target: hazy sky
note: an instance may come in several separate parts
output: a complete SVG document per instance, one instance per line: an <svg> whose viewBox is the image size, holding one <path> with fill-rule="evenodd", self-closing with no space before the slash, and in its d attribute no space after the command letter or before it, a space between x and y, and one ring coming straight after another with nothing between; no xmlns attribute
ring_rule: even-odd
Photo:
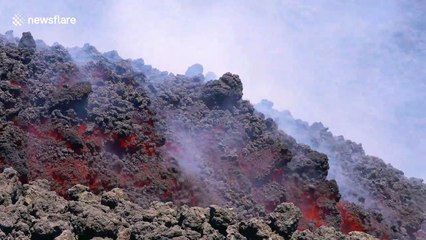
<svg viewBox="0 0 426 240"><path fill-rule="evenodd" d="M279 0L251 1L247 0L177 1L168 0L134 1L31 1L0 0L0 33L12 28L19 37L21 32L30 30L36 38L44 39L49 45L56 41L66 46L81 46L88 41L102 52L115 49L125 58L144 58L145 62L158 68L176 73L184 73L187 67L194 63L201 63L206 71L212 71L219 75L228 71L239 74L243 80L245 98L255 103L264 98L271 100L279 110L289 109L295 117L311 122L321 121L334 133L363 144L368 154L379 156L396 167L405 171L408 176L426 177L426 17L426 1L390 0L302 1ZM47 25L14 27L11 22L13 14L20 14L26 17L63 15L77 17L77 24L57 26Z"/></svg>

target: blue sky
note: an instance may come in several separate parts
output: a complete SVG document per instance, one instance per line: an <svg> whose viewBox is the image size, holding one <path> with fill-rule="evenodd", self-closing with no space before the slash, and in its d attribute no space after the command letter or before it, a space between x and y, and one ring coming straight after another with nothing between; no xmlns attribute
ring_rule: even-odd
<svg viewBox="0 0 426 240"><path fill-rule="evenodd" d="M202 63L206 71L212 71L219 75L228 71L239 74L243 80L245 98L255 103L264 97L274 102L277 109L289 109L294 116L310 122L321 121L334 133L363 144L368 154L375 155L405 171L406 175L426 178L426 22L426 5L419 1L364 0L340 1L294 1L286 0L248 1L244 0L190 1L155 0L149 1L46 1L10 1L0 0L0 32L13 29L17 36L23 31L31 31L36 38L42 39L49 43L58 42L66 46L82 46L87 41L102 51L116 49L125 58L144 58L146 62L158 68L178 73L184 73L187 67L194 63ZM14 27L10 20L16 12L25 16L72 16L77 18L77 25L50 26L52 25Z"/></svg>

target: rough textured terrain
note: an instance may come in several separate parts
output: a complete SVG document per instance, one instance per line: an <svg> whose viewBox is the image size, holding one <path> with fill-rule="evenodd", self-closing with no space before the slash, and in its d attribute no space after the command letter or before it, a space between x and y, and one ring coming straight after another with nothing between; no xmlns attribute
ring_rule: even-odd
<svg viewBox="0 0 426 240"><path fill-rule="evenodd" d="M124 60L114 51L101 54L89 43L80 48L67 49L58 44L49 47L40 40L34 41L30 33L24 33L20 40L9 32L0 36L0 168L14 167L21 184L36 181L33 185L47 190L49 186L62 197L51 196L66 205L79 200L77 184L85 185L95 194L113 190L107 194L113 195L116 187L140 208L150 208L155 201L172 202L177 206L206 207L213 204L234 208L238 215L251 220L243 221L231 228L241 234L282 234L290 228L279 223L272 232L266 219L282 202L292 202L300 209L302 216L297 227L297 239L324 239L323 234L337 234L332 228L348 233L354 231L365 231L379 238L414 239L423 220L416 216L407 214L403 222L410 221L410 228L390 225L389 221L383 221L387 216L360 205L342 201L336 181L328 176L329 165L327 156L297 142L290 136L279 130L273 119L264 117L247 101L242 99L243 85L238 75L227 73L218 79L206 82L199 69L192 76L176 75L160 71L144 63L142 59ZM86 234L92 238L93 231L101 231L100 237L111 236L111 228L115 228L113 237L118 236L122 221L114 222L112 215L109 222L90 227L78 217L71 221L78 228L71 230L83 239ZM151 227L156 229L157 224L129 223L132 227L139 226L141 234ZM19 210L18 197L3 201L14 211ZM77 208L75 215L87 216L84 207ZM101 199L103 208L116 200ZM164 231L173 231L175 224L167 223ZM56 209L58 218L70 211ZM214 220L212 227L224 235L223 225L214 227ZM204 213L206 209L194 208L188 212ZM37 181L44 178L50 182ZM107 210L104 214L114 214ZM221 224L229 224L220 219ZM195 239L201 236L194 233Z"/></svg>
<svg viewBox="0 0 426 240"><path fill-rule="evenodd" d="M62 240L85 239L117 239L121 240L134 239L267 239L301 239L375 240L365 233L353 232L345 235L330 228L323 227L313 232L307 231L296 231L301 215L300 210L291 203L281 203L266 219L257 218L243 219L232 209L224 208L213 204L207 208L182 206L177 207L171 203L152 202L149 207L144 209L138 205L128 201L128 197L121 189L115 188L98 196L90 192L88 187L81 185L76 185L67 191L68 200L61 197L54 192L49 190L49 182L45 180L37 180L28 184L22 185L15 170L7 168L0 175L0 239L51 239Z"/></svg>
<svg viewBox="0 0 426 240"><path fill-rule="evenodd" d="M378 158L366 155L361 145L348 140L341 136L335 136L325 127L320 123L309 124L303 121L294 119L288 111L280 112L272 108L274 103L264 100L256 105L257 109L276 121L279 127L296 138L298 142L307 144L316 150L327 154L329 158L330 169L328 178L337 180L342 198L339 209L343 212L356 216L355 220L363 223L374 215L380 216L391 231L405 234L399 238L410 239L426 239L426 186L421 179L404 177L404 173Z"/></svg>

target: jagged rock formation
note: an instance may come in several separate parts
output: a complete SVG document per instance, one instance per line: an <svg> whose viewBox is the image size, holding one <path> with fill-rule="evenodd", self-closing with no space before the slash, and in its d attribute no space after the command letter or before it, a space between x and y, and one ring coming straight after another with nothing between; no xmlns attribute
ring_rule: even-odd
<svg viewBox="0 0 426 240"><path fill-rule="evenodd" d="M140 239L274 239L301 239L375 240L371 236L358 232L352 232L346 236L331 228L321 228L315 232L306 231L300 232L296 230L301 214L300 210L290 203L282 203L277 208L268 218L262 219L258 218L242 219L234 210L214 205L207 208L182 206L177 207L170 203L152 202L149 208L143 208L129 201L127 196L121 189L115 188L98 196L90 192L88 187L81 185L76 185L67 191L68 200L59 196L54 192L49 190L49 183L45 180L37 180L28 184L22 185L15 170L7 168L0 175L0 239L45 239L67 240L80 239L117 239L121 240Z"/></svg>
<svg viewBox="0 0 426 240"><path fill-rule="evenodd" d="M273 103L264 99L255 108L277 121L279 127L296 138L298 142L307 144L316 150L325 153L329 158L330 167L329 178L337 180L343 200L340 206L340 211L355 216L353 221L363 223L367 221L372 221L376 218L381 218L390 232L395 232L391 236L400 239L426 239L426 184L420 179L405 177L402 171L394 168L379 158L366 155L361 145L348 140L341 136L334 136L322 123L314 123L310 125L303 121L294 119L288 111L279 112L273 108ZM368 212L363 209L368 209Z"/></svg>
<svg viewBox="0 0 426 240"><path fill-rule="evenodd" d="M18 47L22 48L26 48L34 50L36 49L36 45L35 41L32 36L30 32L24 32L22 36L22 37L19 42Z"/></svg>
<svg viewBox="0 0 426 240"><path fill-rule="evenodd" d="M185 73L186 76L189 77L193 77L201 75L203 75L203 73L204 69L202 65L197 63L198 64L194 64L189 67L188 68Z"/></svg>
<svg viewBox="0 0 426 240"><path fill-rule="evenodd" d="M378 216L362 221L354 221L360 213L373 215L369 209L350 210L358 207L340 202L340 195L336 182L327 177L329 166L327 156L297 142L279 129L274 121L256 112L250 103L242 99L243 85L238 75L227 73L218 79L206 82L200 77L189 77L160 71L145 64L143 60L124 60L116 52L100 53L88 43L81 48L66 49L57 43L52 46L30 46L17 44L0 34L0 168L15 167L21 183L47 179L52 189L71 202L80 201L78 195L85 184L95 194L121 187L124 196L148 209L154 201L171 201L178 206L184 205L206 207L215 204L233 208L246 219L256 218L235 226L241 235L254 234L259 236L249 239L263 239L295 230L294 226L279 219L292 219L285 207L280 206L268 223L263 220L283 202L292 202L300 209L302 216L297 227L297 239L323 239L336 231L321 226L333 227L347 233L357 230L369 232L379 238L406 236L400 229L390 230ZM103 228L96 225L88 226L77 217L74 221L80 227L72 233L81 236ZM111 215L111 219L97 236L105 237L114 230L118 237L118 226L124 226ZM221 218L209 224L224 236L224 225L234 226L233 221ZM110 192L101 201L101 205L116 209L115 194ZM146 232L156 224L145 224L136 226ZM72 210L78 215L87 216L83 207ZM189 212L196 215L206 210L189 208ZM173 231L175 224L167 223L164 231ZM196 218L187 223L190 228L199 222ZM60 216L66 210L58 210ZM358 233L352 233L354 240Z"/></svg>

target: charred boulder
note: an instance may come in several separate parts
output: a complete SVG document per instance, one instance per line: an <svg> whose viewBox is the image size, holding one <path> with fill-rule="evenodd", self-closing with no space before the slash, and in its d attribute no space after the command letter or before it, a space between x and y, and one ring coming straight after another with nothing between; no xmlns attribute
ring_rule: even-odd
<svg viewBox="0 0 426 240"><path fill-rule="evenodd" d="M282 237L272 232L271 228L264 221L260 219L254 218L252 218L247 221L242 221L239 225L239 231L241 235L248 239L258 240L267 239L282 239Z"/></svg>
<svg viewBox="0 0 426 240"><path fill-rule="evenodd" d="M36 48L36 43L30 32L23 32L20 40L18 46L20 48L26 48L35 50Z"/></svg>
<svg viewBox="0 0 426 240"><path fill-rule="evenodd" d="M70 87L66 86L63 87L54 92L52 98L51 97L50 110L52 111L56 109L64 110L73 109L75 110L77 114L84 112L84 108L87 102L88 95L92 92L92 88L90 82L80 82Z"/></svg>
<svg viewBox="0 0 426 240"><path fill-rule="evenodd" d="M209 222L212 226L214 228L218 230L222 233L225 233L227 228L231 225L235 223L236 214L228 209L219 206L213 205L211 206L210 207L210 218Z"/></svg>
<svg viewBox="0 0 426 240"><path fill-rule="evenodd" d="M203 73L203 67L202 65L197 63L198 64L193 64L192 66L188 67L188 68L185 73L186 76L189 77L194 77L200 75L204 74Z"/></svg>
<svg viewBox="0 0 426 240"><path fill-rule="evenodd" d="M294 205L287 203L280 204L269 219L257 218L242 219L242 215L232 209L213 205L208 208L183 206L178 207L170 203L152 202L145 208L129 201L127 195L120 189L116 188L99 196L91 192L87 186L77 185L68 190L68 200L50 190L50 183L46 180L37 180L21 186L15 170L7 168L0 175L0 195L4 200L0 205L0 239L145 239L241 239L254 240L269 239L274 240L291 239L308 240L331 239L354 240L376 240L369 235L359 232L350 232L348 236L330 227L322 227L313 231L306 230L293 232L297 226L301 213Z"/></svg>
<svg viewBox="0 0 426 240"><path fill-rule="evenodd" d="M272 229L281 235L286 237L288 240L296 230L300 219L302 218L302 213L294 204L290 203L283 203L278 205L273 213L270 214L269 218L271 222L270 224Z"/></svg>
<svg viewBox="0 0 426 240"><path fill-rule="evenodd" d="M202 99L207 106L211 108L215 106L222 108L226 108L233 105L241 99L243 95L243 86L241 81L238 75L230 73L226 73L218 80L214 80L206 83L202 91Z"/></svg>

